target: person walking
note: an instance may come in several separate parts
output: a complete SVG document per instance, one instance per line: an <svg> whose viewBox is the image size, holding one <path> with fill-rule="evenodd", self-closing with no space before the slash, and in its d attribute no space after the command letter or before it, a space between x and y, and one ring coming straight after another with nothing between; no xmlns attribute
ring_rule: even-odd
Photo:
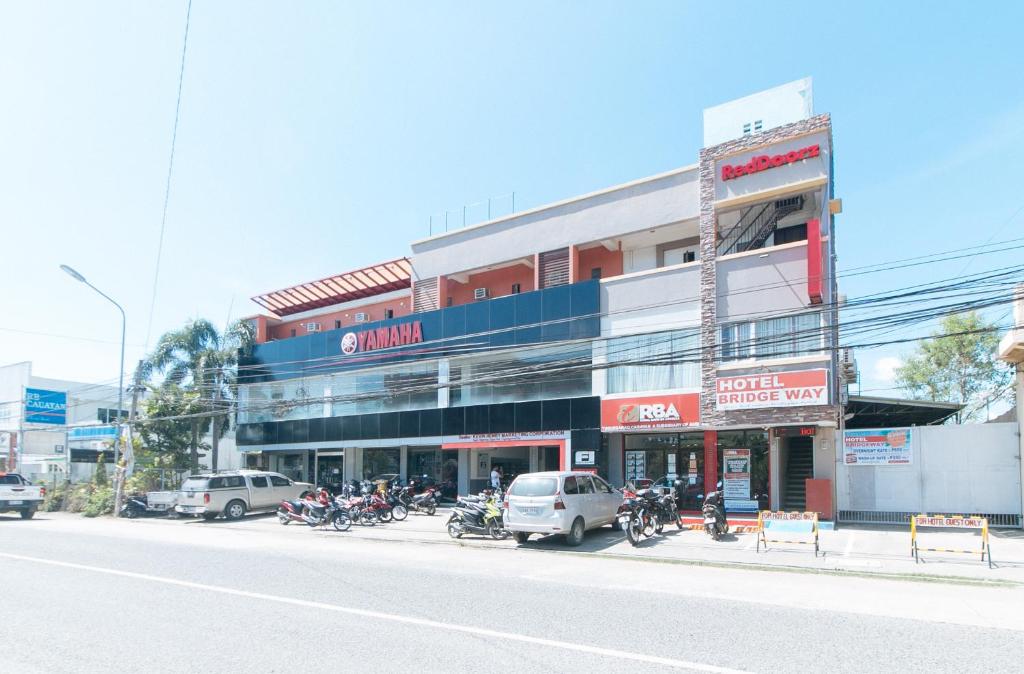
<svg viewBox="0 0 1024 674"><path fill-rule="evenodd" d="M502 471L500 466L493 466L490 476L491 487L496 490L500 490L501 486Z"/></svg>

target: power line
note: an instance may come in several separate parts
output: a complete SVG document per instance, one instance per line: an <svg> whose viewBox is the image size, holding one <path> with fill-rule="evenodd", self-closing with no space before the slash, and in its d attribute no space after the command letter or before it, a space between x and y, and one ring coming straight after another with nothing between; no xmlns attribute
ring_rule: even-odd
<svg viewBox="0 0 1024 674"><path fill-rule="evenodd" d="M148 349L156 303L158 285L167 215L176 144L176 140L180 115L180 108L184 71L186 59L192 0L189 0L186 13L185 28L181 57L172 137L161 222L154 276L150 310L144 348Z"/></svg>

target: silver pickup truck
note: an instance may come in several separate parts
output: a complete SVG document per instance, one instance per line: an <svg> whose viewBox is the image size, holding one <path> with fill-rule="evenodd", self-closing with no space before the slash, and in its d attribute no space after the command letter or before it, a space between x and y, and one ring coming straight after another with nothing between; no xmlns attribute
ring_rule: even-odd
<svg viewBox="0 0 1024 674"><path fill-rule="evenodd" d="M189 476L182 484L174 510L181 515L201 516L209 521L222 515L227 519L239 519L248 512L274 510L282 500L297 500L313 490L313 484L293 481L278 473L250 470L239 470Z"/></svg>
<svg viewBox="0 0 1024 674"><path fill-rule="evenodd" d="M13 473L0 473L0 513L7 512L18 512L22 519L29 519L33 517L36 511L42 504L45 497L45 487L33 485L19 474Z"/></svg>

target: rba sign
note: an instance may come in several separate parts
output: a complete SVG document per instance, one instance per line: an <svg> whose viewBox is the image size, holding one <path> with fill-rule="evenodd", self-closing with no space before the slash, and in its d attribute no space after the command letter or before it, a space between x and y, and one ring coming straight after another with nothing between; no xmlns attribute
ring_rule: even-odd
<svg viewBox="0 0 1024 674"><path fill-rule="evenodd" d="M662 403L644 404L625 404L620 406L618 418L619 423L634 423L646 421L679 421L681 417L676 406L671 402L667 404Z"/></svg>
<svg viewBox="0 0 1024 674"><path fill-rule="evenodd" d="M423 338L421 322L417 320L397 325L356 332L345 333L341 340L341 350L343 354L350 355L360 352L365 352L414 344L423 342Z"/></svg>
<svg viewBox="0 0 1024 674"><path fill-rule="evenodd" d="M635 429L640 430L654 428L692 425L699 422L699 394L694 393L626 398L602 399L601 425L603 430L609 431Z"/></svg>

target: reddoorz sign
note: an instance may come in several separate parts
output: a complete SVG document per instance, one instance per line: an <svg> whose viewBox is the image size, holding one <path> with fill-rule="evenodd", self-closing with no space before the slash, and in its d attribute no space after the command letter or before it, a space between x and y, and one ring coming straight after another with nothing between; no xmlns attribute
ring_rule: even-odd
<svg viewBox="0 0 1024 674"><path fill-rule="evenodd" d="M734 165L725 164L721 165L721 177L723 181L732 179L788 164L820 156L820 145L816 144L787 153L772 155L755 155L747 163Z"/></svg>
<svg viewBox="0 0 1024 674"><path fill-rule="evenodd" d="M421 322L417 320L407 323L357 332L346 333L341 339L341 352L346 355L351 355L357 352L364 352L419 343L423 342Z"/></svg>

